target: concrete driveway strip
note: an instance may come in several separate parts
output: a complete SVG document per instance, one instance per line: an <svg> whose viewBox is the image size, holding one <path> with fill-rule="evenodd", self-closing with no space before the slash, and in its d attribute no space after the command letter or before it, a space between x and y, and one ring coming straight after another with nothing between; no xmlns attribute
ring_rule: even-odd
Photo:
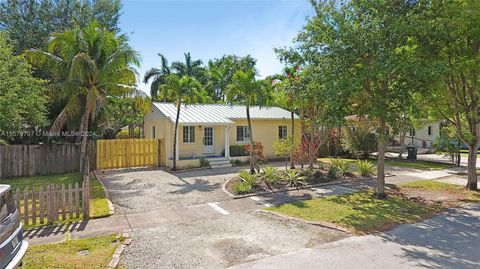
<svg viewBox="0 0 480 269"><path fill-rule="evenodd" d="M391 231L374 235L347 238L340 241L322 245L318 248L311 248L288 254L270 257L233 267L234 269L249 268L334 268L338 269L345 268L387 268L391 269L398 268L404 269L417 268L444 268L467 269L480 268L480 203L459 209L451 209L446 213L429 220L414 224L403 225Z"/></svg>

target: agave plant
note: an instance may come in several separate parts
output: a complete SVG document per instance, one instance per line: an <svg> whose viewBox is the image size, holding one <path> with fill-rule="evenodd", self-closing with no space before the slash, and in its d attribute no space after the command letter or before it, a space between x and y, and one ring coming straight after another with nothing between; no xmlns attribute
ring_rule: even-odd
<svg viewBox="0 0 480 269"><path fill-rule="evenodd" d="M333 166L336 171L337 174L341 176L344 176L354 171L354 169L350 162L347 161L342 159L331 159L331 166Z"/></svg>
<svg viewBox="0 0 480 269"><path fill-rule="evenodd" d="M284 172L282 178L286 181L288 186L290 187L294 187L297 189L298 189L302 186L306 186L308 177L304 175L303 175L296 170L295 169L291 169Z"/></svg>
<svg viewBox="0 0 480 269"><path fill-rule="evenodd" d="M371 161L365 160L357 160L355 164L357 171L363 176L369 176L375 174L375 166Z"/></svg>
<svg viewBox="0 0 480 269"><path fill-rule="evenodd" d="M252 187L255 184L257 179L255 175L251 174L248 170L243 170L239 172L239 177L245 182L251 185Z"/></svg>
<svg viewBox="0 0 480 269"><path fill-rule="evenodd" d="M258 177L259 179L260 180L266 183L268 187L275 186L278 182L279 176L278 169L274 167L270 166L267 166L263 167L261 172Z"/></svg>

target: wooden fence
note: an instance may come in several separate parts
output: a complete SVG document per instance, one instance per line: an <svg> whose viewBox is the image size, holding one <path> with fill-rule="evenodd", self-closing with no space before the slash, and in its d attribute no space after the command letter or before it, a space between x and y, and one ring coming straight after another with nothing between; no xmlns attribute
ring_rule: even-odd
<svg viewBox="0 0 480 269"><path fill-rule="evenodd" d="M162 140L150 139L117 139L115 140L97 140L96 149L96 169L102 169L125 168L132 167L161 166L165 162L164 158L160 156L160 153L164 152Z"/></svg>
<svg viewBox="0 0 480 269"><path fill-rule="evenodd" d="M43 187L29 189L27 186L21 193L19 188L16 189L15 198L17 208L20 213L21 219L24 225L33 225L46 223L51 224L59 220L88 219L90 210L90 185L89 180L82 182L82 186L78 186L77 182L74 187L70 184L67 188L65 185L60 186L52 185L48 185L45 190Z"/></svg>
<svg viewBox="0 0 480 269"><path fill-rule="evenodd" d="M80 158L80 144L43 144L41 145L14 145L0 146L0 178L23 177L42 175L58 174L74 172L79 172ZM89 160L91 170L95 170L95 143L91 142L88 146Z"/></svg>

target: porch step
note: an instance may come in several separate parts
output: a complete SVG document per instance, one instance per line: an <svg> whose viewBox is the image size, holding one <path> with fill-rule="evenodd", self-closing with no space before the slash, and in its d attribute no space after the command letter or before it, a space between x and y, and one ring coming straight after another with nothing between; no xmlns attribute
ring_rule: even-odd
<svg viewBox="0 0 480 269"><path fill-rule="evenodd" d="M207 160L209 161L211 169L212 168L219 168L232 167L232 164L231 164L229 159L227 158L208 158Z"/></svg>

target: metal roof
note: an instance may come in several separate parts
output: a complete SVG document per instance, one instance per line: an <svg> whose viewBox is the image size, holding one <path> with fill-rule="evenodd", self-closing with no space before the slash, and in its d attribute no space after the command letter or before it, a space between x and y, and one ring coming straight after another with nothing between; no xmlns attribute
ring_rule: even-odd
<svg viewBox="0 0 480 269"><path fill-rule="evenodd" d="M214 104L193 104L191 105L182 105L179 119L179 123L184 124L233 124L233 119L246 119L246 107L242 105ZM251 119L290 119L291 113L284 109L277 107L266 107L252 106L250 109L250 115ZM163 114L173 122L175 123L177 107L172 103L165 103L153 102L154 106ZM299 118L296 114L294 117Z"/></svg>

